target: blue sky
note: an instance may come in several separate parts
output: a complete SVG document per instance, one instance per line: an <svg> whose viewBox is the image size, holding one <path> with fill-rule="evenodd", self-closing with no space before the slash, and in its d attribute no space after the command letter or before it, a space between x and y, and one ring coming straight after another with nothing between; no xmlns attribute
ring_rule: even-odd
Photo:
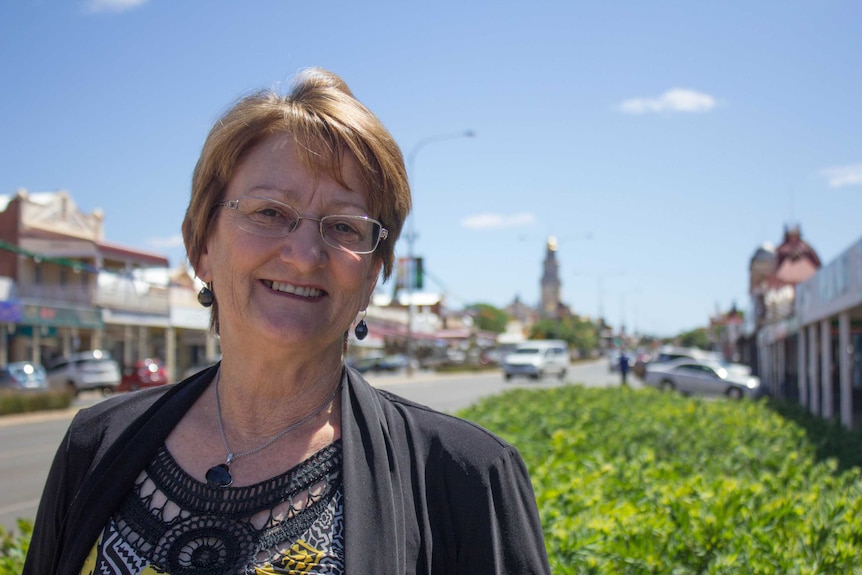
<svg viewBox="0 0 862 575"><path fill-rule="evenodd" d="M563 300L577 313L595 317L600 307L611 324L667 336L703 325L716 308L747 307L748 260L762 242L780 243L785 224L797 223L826 264L862 235L862 3L849 0L686 2L682 1L380 2L293 2L286 0L12 0L0 4L0 128L0 192L69 190L81 211L104 210L106 241L166 254L175 265L184 259L178 230L188 198L191 172L210 125L235 98L260 87L286 86L300 68L319 65L340 74L363 102L378 114L412 161L416 250L453 307L481 301L504 307L516 297L536 305L547 236L558 237ZM455 137L421 145L425 139L462 133L475 130L475 138ZM408 255L403 238L396 252Z"/></svg>

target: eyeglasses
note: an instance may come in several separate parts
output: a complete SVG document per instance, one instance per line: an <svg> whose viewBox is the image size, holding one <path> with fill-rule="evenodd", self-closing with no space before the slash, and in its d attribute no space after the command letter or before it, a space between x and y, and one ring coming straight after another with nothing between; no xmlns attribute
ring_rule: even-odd
<svg viewBox="0 0 862 575"><path fill-rule="evenodd" d="M315 221L319 223L319 231L324 242L334 248L356 254L366 254L374 252L380 241L388 237L388 231L376 220L364 216L344 215L329 215L319 219L303 216L293 207L273 199L251 196L243 196L236 200L230 200L216 204L216 206L236 211L236 218L240 229L259 236L272 237L284 237L295 231L303 220Z"/></svg>

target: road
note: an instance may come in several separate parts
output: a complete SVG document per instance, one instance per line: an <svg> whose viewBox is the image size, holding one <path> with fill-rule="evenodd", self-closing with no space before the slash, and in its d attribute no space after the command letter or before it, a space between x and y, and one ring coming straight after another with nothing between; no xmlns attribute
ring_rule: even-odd
<svg viewBox="0 0 862 575"><path fill-rule="evenodd" d="M2 484L0 491L0 525L7 529L15 529L17 518L34 518L37 506L52 459L70 421L77 410L100 401L97 394L82 394L71 410L53 413L0 417L0 477ZM440 375L419 372L410 377L403 374L368 375L368 379L374 385L415 401L449 413L468 406L480 398L517 387L539 388L560 385L557 379L546 379L538 382L516 378L506 383L498 370L490 372ZM565 382L594 386L617 385L619 375L610 374L604 361L572 364Z"/></svg>

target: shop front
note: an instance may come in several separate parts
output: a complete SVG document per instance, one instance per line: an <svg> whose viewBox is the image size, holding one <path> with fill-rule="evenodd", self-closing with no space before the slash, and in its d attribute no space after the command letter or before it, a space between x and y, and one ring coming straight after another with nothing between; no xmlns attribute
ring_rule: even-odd
<svg viewBox="0 0 862 575"><path fill-rule="evenodd" d="M862 237L844 252L807 281L797 286L796 315L799 326L799 352L797 357L799 377L799 400L813 412L827 418L840 418L841 423L848 427L862 426Z"/></svg>

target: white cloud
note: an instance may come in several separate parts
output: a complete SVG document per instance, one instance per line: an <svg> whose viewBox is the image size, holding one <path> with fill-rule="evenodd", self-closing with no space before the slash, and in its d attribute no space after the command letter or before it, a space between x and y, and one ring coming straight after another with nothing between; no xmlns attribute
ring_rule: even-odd
<svg viewBox="0 0 862 575"><path fill-rule="evenodd" d="M826 177L829 186L835 188L854 185L862 185L862 164L834 167L823 170L821 174Z"/></svg>
<svg viewBox="0 0 862 575"><path fill-rule="evenodd" d="M87 10L91 12L113 12L118 13L133 9L147 2L149 0L87 0L85 5Z"/></svg>
<svg viewBox="0 0 862 575"><path fill-rule="evenodd" d="M151 238L147 240L147 244L155 248L164 249L170 249L184 246L183 239L181 234L177 234L173 236L160 238Z"/></svg>
<svg viewBox="0 0 862 575"><path fill-rule="evenodd" d="M529 213L524 213L509 215L486 213L472 216L466 218L461 221L461 225L466 228L479 230L492 229L503 229L527 226L535 222L535 218L533 214Z"/></svg>
<svg viewBox="0 0 862 575"><path fill-rule="evenodd" d="M626 100L620 105L621 111L630 114L639 114L669 112L682 112L689 113L710 111L717 106L716 98L708 94L680 88L674 88L662 94L656 98L637 98Z"/></svg>

